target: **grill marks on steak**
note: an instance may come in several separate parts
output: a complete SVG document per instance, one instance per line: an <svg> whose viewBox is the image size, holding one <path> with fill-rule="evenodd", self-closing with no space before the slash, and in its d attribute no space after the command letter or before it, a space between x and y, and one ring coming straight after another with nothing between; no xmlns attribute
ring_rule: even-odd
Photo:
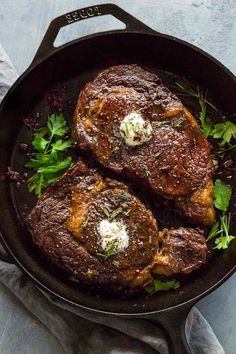
<svg viewBox="0 0 236 354"><path fill-rule="evenodd" d="M156 222L151 213L137 198L129 193L127 187L123 184L115 181L105 180L93 169L88 168L85 164L80 161L57 182L50 186L38 201L28 218L28 224L34 241L55 265L63 269L76 280L100 286L114 288L116 292L121 288L143 285L151 279L150 267L158 248L158 230ZM130 210L127 215L120 213L115 219L122 220L126 226L129 239L129 245L125 250L117 253L106 259L98 255L103 253L98 228L99 222L107 217L100 206L109 206L111 211L119 207L122 202L124 210ZM119 198L122 192L126 194L125 200Z"/></svg>
<svg viewBox="0 0 236 354"><path fill-rule="evenodd" d="M101 164L136 181L140 181L153 192L168 198L184 201L181 205L180 210L184 216L186 211L188 218L195 215L191 221L208 224L214 223L214 213L211 200L210 213L204 199L205 193L202 193L199 203L198 212L194 214L189 211L193 203L191 197L194 192L199 189L203 190L211 180L214 168L211 156L211 146L203 136L193 116L188 112L179 99L164 86L158 76L143 69L136 65L121 65L113 67L100 73L92 82L88 83L80 93L74 116L74 122L73 135L80 148L90 150ZM153 135L149 141L140 146L132 147L127 146L120 134L120 123L130 112L139 112L144 120L152 123Z"/></svg>
<svg viewBox="0 0 236 354"><path fill-rule="evenodd" d="M47 188L46 192L40 198L28 218L28 224L33 240L50 260L54 264L68 273L73 280L108 289L114 293L137 287L142 287L153 279L152 274L170 275L182 273L188 273L196 269L205 262L207 249L205 239L201 232L195 229L183 229L158 231L158 226L150 210L138 199L130 193L126 185L117 181L102 178L95 169L89 168L80 160L76 165L66 172L60 180ZM117 212L113 220L123 220L129 237L129 243L127 248L107 258L102 257L101 239L97 229L101 220L108 217L104 212L104 206L110 213Z"/></svg>

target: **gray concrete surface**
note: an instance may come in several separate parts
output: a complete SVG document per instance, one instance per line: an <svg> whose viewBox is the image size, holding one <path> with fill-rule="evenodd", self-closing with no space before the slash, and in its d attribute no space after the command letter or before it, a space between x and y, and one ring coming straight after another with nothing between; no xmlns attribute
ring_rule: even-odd
<svg viewBox="0 0 236 354"><path fill-rule="evenodd" d="M109 1L117 4L154 29L163 33L173 35L188 41L198 46L214 56L223 63L235 74L236 70L236 0L230 0L132 0L119 0L117 1ZM106 1L74 0L0 0L0 41L10 57L17 71L20 75L29 65L44 34L50 21L57 16L79 8L100 3L106 3ZM236 274L223 285L213 293L199 302L198 307L211 325L224 348L226 354L236 354L236 337L235 333L236 321ZM116 28L123 25L111 17L107 16L106 20L99 18L94 18L89 21L82 21L66 28L60 32L57 45L80 36L98 31ZM1 332L11 330L5 327L5 320L11 312L12 322L20 316L30 316L22 306L16 302L0 283L0 353L5 354L1 349Z"/></svg>

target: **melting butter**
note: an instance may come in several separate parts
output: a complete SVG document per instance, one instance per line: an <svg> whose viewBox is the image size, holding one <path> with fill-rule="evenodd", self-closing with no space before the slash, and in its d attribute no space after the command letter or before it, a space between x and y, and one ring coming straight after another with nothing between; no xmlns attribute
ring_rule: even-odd
<svg viewBox="0 0 236 354"><path fill-rule="evenodd" d="M120 125L120 133L125 142L128 146L136 146L141 145L150 140L152 137L153 130L151 125L149 121L145 121L142 117L140 113L136 112L132 112L125 116Z"/></svg>
<svg viewBox="0 0 236 354"><path fill-rule="evenodd" d="M113 248L114 253L119 253L117 252L123 251L128 247L129 243L129 237L127 232L126 227L123 221L113 221L111 222L107 219L102 219L98 227L98 232L100 236L101 240L101 246L104 251L110 250L112 246L114 249Z"/></svg>

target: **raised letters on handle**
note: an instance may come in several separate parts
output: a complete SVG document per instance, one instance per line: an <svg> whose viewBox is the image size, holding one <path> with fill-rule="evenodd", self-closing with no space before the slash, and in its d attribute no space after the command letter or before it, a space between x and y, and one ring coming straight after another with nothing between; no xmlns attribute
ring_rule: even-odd
<svg viewBox="0 0 236 354"><path fill-rule="evenodd" d="M69 13L65 15L67 23L71 23L75 22L91 17L102 15L102 14L98 6L93 6L87 8L72 12Z"/></svg>

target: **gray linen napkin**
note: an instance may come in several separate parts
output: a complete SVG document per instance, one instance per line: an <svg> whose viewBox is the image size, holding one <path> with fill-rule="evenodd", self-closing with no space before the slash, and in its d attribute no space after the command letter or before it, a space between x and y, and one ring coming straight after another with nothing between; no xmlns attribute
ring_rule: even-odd
<svg viewBox="0 0 236 354"><path fill-rule="evenodd" d="M6 294L5 298L0 296L0 306L8 305L7 312L12 314L6 317L4 329L0 335L0 354L36 354L40 353L47 354L88 354L92 353L113 354L122 354L129 353L139 354L143 353L148 354L157 353L168 354L167 344L162 330L154 323L145 319L128 319L108 318L102 315L95 315L66 303L59 299L45 293L34 285L12 262L0 245L0 289ZM207 322L195 307L190 313L186 322L186 335L193 354L224 354L224 351ZM0 101L17 77L16 73L8 57L0 44ZM15 296L14 311L10 307L6 297ZM5 287L11 291L6 292Z"/></svg>

